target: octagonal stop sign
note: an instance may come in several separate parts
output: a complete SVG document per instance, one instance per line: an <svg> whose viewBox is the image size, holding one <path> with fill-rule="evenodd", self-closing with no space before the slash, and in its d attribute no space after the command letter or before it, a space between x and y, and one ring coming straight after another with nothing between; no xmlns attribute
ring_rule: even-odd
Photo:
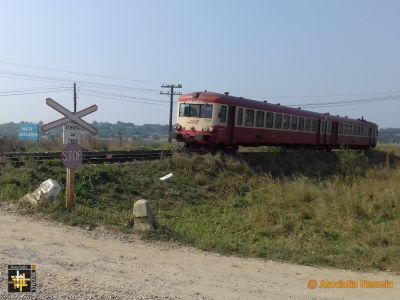
<svg viewBox="0 0 400 300"><path fill-rule="evenodd" d="M73 170L74 169L80 166L82 163L83 154L79 145L80 144L74 143L70 143L66 144L61 154L61 156L62 162L65 167Z"/></svg>

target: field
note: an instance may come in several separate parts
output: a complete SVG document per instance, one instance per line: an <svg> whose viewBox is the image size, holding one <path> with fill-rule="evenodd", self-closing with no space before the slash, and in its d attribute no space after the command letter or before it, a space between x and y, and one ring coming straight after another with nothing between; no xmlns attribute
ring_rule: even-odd
<svg viewBox="0 0 400 300"><path fill-rule="evenodd" d="M400 271L400 217L400 148L386 146L366 153L343 150L330 152L308 151L287 151L276 149L255 149L249 154L242 153L234 157L222 155L189 155L178 154L169 159L127 165L84 165L77 170L76 181L77 207L71 212L65 211L63 194L55 203L35 209L23 208L24 213L35 213L67 224L94 227L100 225L130 233L133 224L132 209L134 201L142 198L151 200L159 226L157 230L144 238L174 240L203 249L221 253L286 261L309 265L326 266L363 270L389 270ZM25 194L32 191L44 180L51 177L64 185L65 171L57 160L39 164L28 162L23 168L16 168L9 164L0 167L0 200L3 205L18 207L17 200ZM158 178L171 172L175 175L171 180L162 183Z"/></svg>

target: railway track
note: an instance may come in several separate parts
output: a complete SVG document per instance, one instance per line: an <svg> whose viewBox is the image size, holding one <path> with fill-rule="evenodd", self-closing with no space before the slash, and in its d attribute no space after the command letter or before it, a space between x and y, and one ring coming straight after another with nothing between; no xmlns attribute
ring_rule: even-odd
<svg viewBox="0 0 400 300"><path fill-rule="evenodd" d="M120 163L136 161L155 160L172 156L173 151L169 150L146 151L140 150L142 151L83 151L83 163L91 164L112 163ZM50 160L61 160L61 152L44 152L40 153L32 152L22 152L18 153L0 153L0 165L3 164L10 163L18 165L22 165L27 162L32 161L40 162Z"/></svg>

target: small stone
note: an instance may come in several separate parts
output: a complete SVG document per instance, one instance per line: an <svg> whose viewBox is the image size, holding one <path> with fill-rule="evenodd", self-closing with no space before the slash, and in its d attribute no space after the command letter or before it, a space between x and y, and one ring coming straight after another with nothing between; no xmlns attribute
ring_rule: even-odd
<svg viewBox="0 0 400 300"><path fill-rule="evenodd" d="M153 230L156 228L156 224L153 212L151 206L150 201L143 199L139 200L134 203L133 213L134 221L134 226L133 226L135 231L148 231Z"/></svg>
<svg viewBox="0 0 400 300"><path fill-rule="evenodd" d="M34 191L33 193L27 194L19 200L23 203L26 202L35 206L37 206L43 203L48 202L54 201L58 196L61 190L61 188L58 182L52 179L49 179L40 184L39 188Z"/></svg>

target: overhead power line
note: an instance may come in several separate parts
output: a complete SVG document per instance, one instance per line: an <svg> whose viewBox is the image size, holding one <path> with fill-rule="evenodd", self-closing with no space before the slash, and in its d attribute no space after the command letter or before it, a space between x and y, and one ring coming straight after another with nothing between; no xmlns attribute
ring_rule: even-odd
<svg viewBox="0 0 400 300"><path fill-rule="evenodd" d="M375 95L382 95L382 96L390 94L395 94L400 93L400 91L390 91L388 92L380 92L362 93L342 94L337 94L317 95L291 95L293 96L287 95L273 95L267 96L267 98L316 98L320 98L339 97L349 97Z"/></svg>
<svg viewBox="0 0 400 300"><path fill-rule="evenodd" d="M334 101L328 102L311 103L295 104L290 104L286 106L295 107L305 107L309 108L326 107L343 106L359 104L375 102L384 102L395 101L400 100L400 95L389 95L391 96L386 96L370 98L366 98L349 100Z"/></svg>
<svg viewBox="0 0 400 300"><path fill-rule="evenodd" d="M138 103L148 104L159 105L165 105L169 104L166 101L159 99L132 96L113 93L101 91L96 90L92 89L78 87L78 90L80 94L88 95L90 96L97 97L110 100L125 101L123 102Z"/></svg>
<svg viewBox="0 0 400 300"><path fill-rule="evenodd" d="M158 99L143 97L141 97L126 95L114 93L106 92L93 89L83 88L79 87L78 90L80 91L97 94L97 95L101 95L111 97L123 98L128 99L139 100L146 101L150 101L157 102L165 104L168 102L162 99Z"/></svg>
<svg viewBox="0 0 400 300"><path fill-rule="evenodd" d="M114 98L100 95L86 92L80 92L81 95L85 95L99 98L106 99L109 101L119 101L133 103L138 103L152 105L159 105L164 106L168 104L165 104L157 102L146 101L136 100L125 99L119 98Z"/></svg>
<svg viewBox="0 0 400 300"><path fill-rule="evenodd" d="M43 90L27 92L23 92L5 93L0 93L0 97L9 96L29 95L34 94L47 94L51 92L61 92L70 91L70 88L66 89L66 88L62 89L57 89Z"/></svg>
<svg viewBox="0 0 400 300"><path fill-rule="evenodd" d="M139 87L120 85L113 84L107 83L103 83L88 81L75 81L72 79L62 78L56 77L46 76L35 74L30 74L14 72L5 70L0 70L0 77L13 78L18 79L23 78L24 80L47 81L45 82L51 81L55 81L72 83L76 82L81 85L90 85L99 87L104 88L113 88L131 90L136 90L144 92L151 92L158 93L158 89Z"/></svg>
<svg viewBox="0 0 400 300"><path fill-rule="evenodd" d="M111 89L130 90L137 90L143 92L157 92L158 94L158 89L146 88L136 87L119 85L104 83L99 83L83 81L77 81L80 85L81 86L97 86L98 88Z"/></svg>
<svg viewBox="0 0 400 300"><path fill-rule="evenodd" d="M0 93L10 93L23 92L38 91L43 90L60 89L67 89L70 87L64 86L50 86L48 87L36 87L26 88L12 89L8 90L0 91Z"/></svg>
<svg viewBox="0 0 400 300"><path fill-rule="evenodd" d="M122 80L126 81L137 82L155 84L162 84L159 82L144 80L131 79L120 77L110 76L91 73L81 72L74 71L61 69L57 68L53 68L37 66L22 64L11 62L4 61L0 61L1 64L5 64L15 66L34 69L42 70L53 71L71 74L86 76L99 78L108 79Z"/></svg>

